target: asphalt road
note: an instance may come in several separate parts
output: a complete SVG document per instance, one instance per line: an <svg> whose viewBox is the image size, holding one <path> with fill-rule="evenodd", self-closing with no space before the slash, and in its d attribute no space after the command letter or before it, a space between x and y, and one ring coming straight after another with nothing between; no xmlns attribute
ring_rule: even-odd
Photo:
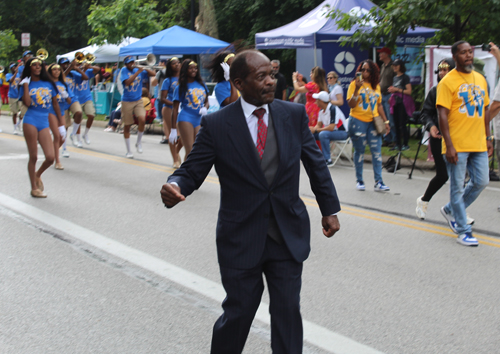
<svg viewBox="0 0 500 354"><path fill-rule="evenodd" d="M220 282L215 247L215 228L219 197L218 175L213 170L202 187L183 203L170 210L163 208L159 192L168 175L173 172L167 146L158 144L160 135L144 135L143 154L135 154L135 160L124 159L125 147L122 135L103 132L99 126L91 129L91 144L81 149L70 147L70 158L62 160L64 172L50 168L43 176L48 199L32 199L26 168L27 150L23 137L11 135L10 117L0 116L0 153L0 353L209 353L212 325L221 312L220 303L224 296ZM384 181L392 190L387 193L375 193L371 187L371 164L366 164L364 173L367 191L356 191L353 167L337 165L330 170L338 191L343 210L339 215L342 230L330 240L321 234L320 215L304 170L301 176L301 196L307 205L312 227L312 253L305 263L301 304L305 327L305 353L399 354L422 353L500 353L500 309L498 305L500 260L500 182L492 182L467 212L475 218L474 231L481 243L476 249L458 245L438 209L448 200L448 184L436 194L429 206L428 217L425 221L417 220L414 210L416 198L423 194L433 171L415 171L410 181L404 168L395 174L383 173ZM245 353L269 353L269 319L266 313L268 298L266 294L245 349Z"/></svg>

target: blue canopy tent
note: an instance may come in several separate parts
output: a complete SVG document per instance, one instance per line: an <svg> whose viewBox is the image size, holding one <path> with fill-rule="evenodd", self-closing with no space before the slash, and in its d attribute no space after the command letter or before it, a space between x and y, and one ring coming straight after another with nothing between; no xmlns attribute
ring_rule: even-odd
<svg viewBox="0 0 500 354"><path fill-rule="evenodd" d="M120 48L120 57L129 55L136 56L146 55L150 53L157 55L188 54L211 54L215 53L219 50L229 46L229 43L211 37L206 35L189 30L179 26L173 26L151 35L127 46Z"/></svg>
<svg viewBox="0 0 500 354"><path fill-rule="evenodd" d="M255 34L256 49L297 49L297 60L296 67L299 72L307 74L313 66L321 66L328 72L334 69L339 75L339 83L346 90L350 82L354 79L356 64L369 57L368 52L362 50L358 47L340 46L340 42L354 34L359 27L355 27L348 31L339 28L335 20L326 16L330 10L339 10L344 13L360 16L367 13L375 4L368 0L326 0L310 12L298 19L286 25L269 31ZM405 52L404 62L412 62L413 58L405 53L413 53L416 57L422 49L408 47L418 47L424 43L426 39L435 35L436 29L417 27L407 33L397 38L397 45L402 48L400 53ZM420 73L412 81L413 85L419 83ZM365 27L367 31L376 24L368 22ZM347 112L345 105L342 110Z"/></svg>

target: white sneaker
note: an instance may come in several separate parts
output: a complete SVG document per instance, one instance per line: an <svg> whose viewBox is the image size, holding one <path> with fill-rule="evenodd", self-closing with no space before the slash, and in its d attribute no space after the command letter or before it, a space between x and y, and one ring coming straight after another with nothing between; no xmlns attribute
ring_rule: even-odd
<svg viewBox="0 0 500 354"><path fill-rule="evenodd" d="M17 126L15 126L13 132L14 135L19 135L20 132L18 131Z"/></svg>
<svg viewBox="0 0 500 354"><path fill-rule="evenodd" d="M61 155L62 157L69 158L70 156L69 152L65 149L63 149Z"/></svg>
<svg viewBox="0 0 500 354"><path fill-rule="evenodd" d="M83 138L86 144L89 145L90 145L90 140L88 136L89 135L83 135Z"/></svg>
<svg viewBox="0 0 500 354"><path fill-rule="evenodd" d="M140 143L136 143L136 146L137 152L142 154L143 153L142 144Z"/></svg>
<svg viewBox="0 0 500 354"><path fill-rule="evenodd" d="M416 214L418 218L423 219L421 220L425 219L428 205L428 202L422 201L422 196L420 196L417 200Z"/></svg>
<svg viewBox="0 0 500 354"><path fill-rule="evenodd" d="M467 213L467 224L469 225L473 225L475 221L475 219L471 218Z"/></svg>
<svg viewBox="0 0 500 354"><path fill-rule="evenodd" d="M76 136L72 134L70 134L70 140L71 140L73 145L76 147L78 147L78 141Z"/></svg>
<svg viewBox="0 0 500 354"><path fill-rule="evenodd" d="M360 191L365 191L366 188L364 183L362 182L357 182L356 189Z"/></svg>
<svg viewBox="0 0 500 354"><path fill-rule="evenodd" d="M83 146L82 141L77 139L77 145L75 145L79 148L83 148Z"/></svg>
<svg viewBox="0 0 500 354"><path fill-rule="evenodd" d="M134 157L132 153L131 152L127 152L125 156L126 158L133 159Z"/></svg>

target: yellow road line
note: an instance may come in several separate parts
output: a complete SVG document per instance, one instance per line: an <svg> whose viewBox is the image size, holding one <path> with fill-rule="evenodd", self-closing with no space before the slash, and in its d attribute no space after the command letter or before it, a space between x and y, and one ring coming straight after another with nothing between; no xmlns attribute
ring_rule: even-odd
<svg viewBox="0 0 500 354"><path fill-rule="evenodd" d="M355 216L413 229L435 234L456 238L455 234L451 232L448 228L436 225L428 224L418 221L382 213L350 207L342 206L342 213ZM143 161L129 159L98 152L71 147L67 147L69 151L76 153L108 160L127 164L167 173L173 173L174 169L156 164ZM474 234L480 243L494 247L500 248L500 239L478 234ZM301 197L305 204L314 207L319 208L316 200L306 197ZM0 133L0 136L13 140L24 141L23 137L7 134ZM218 177L207 176L205 181L214 184L219 184Z"/></svg>

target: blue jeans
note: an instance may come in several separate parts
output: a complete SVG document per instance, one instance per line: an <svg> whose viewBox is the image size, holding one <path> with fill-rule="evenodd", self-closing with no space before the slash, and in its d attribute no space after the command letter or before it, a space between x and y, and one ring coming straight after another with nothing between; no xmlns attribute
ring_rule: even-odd
<svg viewBox="0 0 500 354"><path fill-rule="evenodd" d="M365 147L368 142L372 156L372 162L375 182L383 182L382 177L382 164L381 145L382 141L381 136L377 134L373 121L368 123L359 120L351 116L349 116L349 135L353 143L354 149L354 160L357 182L363 182L363 167Z"/></svg>
<svg viewBox="0 0 500 354"><path fill-rule="evenodd" d="M382 105L387 118L389 120L390 124L390 133L384 136L384 140L388 143L391 143L396 141L396 132L393 115L390 112L390 107L389 100L392 94L383 94L382 97Z"/></svg>
<svg viewBox="0 0 500 354"><path fill-rule="evenodd" d="M488 184L489 180L488 155L486 151L484 152L464 152L458 153L458 161L456 165L450 163L446 160L446 165L449 177L450 185L450 202L444 206L445 211L453 215L457 224L456 228L459 235L467 232L471 232L472 228L467 222L466 208L473 203ZM469 171L470 181L464 186L466 171Z"/></svg>
<svg viewBox="0 0 500 354"><path fill-rule="evenodd" d="M348 137L348 133L345 131L335 130L333 131L321 131L319 134L319 138L322 148L322 152L324 157L327 162L331 159L330 150L330 141L337 141L346 140Z"/></svg>

